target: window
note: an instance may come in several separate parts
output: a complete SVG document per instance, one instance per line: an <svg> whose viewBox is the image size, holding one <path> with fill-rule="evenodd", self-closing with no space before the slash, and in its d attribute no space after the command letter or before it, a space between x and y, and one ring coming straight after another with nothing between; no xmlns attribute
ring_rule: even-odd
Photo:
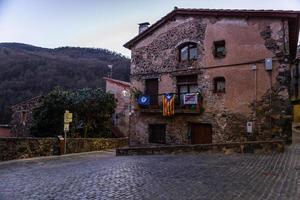
<svg viewBox="0 0 300 200"><path fill-rule="evenodd" d="M153 143L164 144L166 143L166 125L164 124L149 124L149 140L148 138L149 143Z"/></svg>
<svg viewBox="0 0 300 200"><path fill-rule="evenodd" d="M27 121L27 113L24 109L22 112L21 110L20 117L20 123L25 126Z"/></svg>
<svg viewBox="0 0 300 200"><path fill-rule="evenodd" d="M225 93L225 78L223 77L217 77L215 78L214 79L214 92L217 93Z"/></svg>
<svg viewBox="0 0 300 200"><path fill-rule="evenodd" d="M182 45L181 45L179 49L179 60L182 61L189 61L196 60L198 56L197 45L196 43L186 43Z"/></svg>
<svg viewBox="0 0 300 200"><path fill-rule="evenodd" d="M158 80L157 78L155 79L146 79L145 82L145 94L150 96L150 105L158 105Z"/></svg>
<svg viewBox="0 0 300 200"><path fill-rule="evenodd" d="M214 56L218 58L222 58L225 57L226 52L225 45L225 41L223 40L219 41L215 41L214 44Z"/></svg>
<svg viewBox="0 0 300 200"><path fill-rule="evenodd" d="M183 95L187 93L197 93L198 86L197 81L197 75L189 75L185 76L178 76L177 79L177 83L178 93L179 101L182 105L183 103Z"/></svg>

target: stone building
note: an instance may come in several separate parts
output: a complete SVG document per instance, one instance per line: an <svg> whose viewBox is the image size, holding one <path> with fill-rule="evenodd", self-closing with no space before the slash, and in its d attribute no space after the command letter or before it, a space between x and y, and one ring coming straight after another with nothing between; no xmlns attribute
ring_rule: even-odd
<svg viewBox="0 0 300 200"><path fill-rule="evenodd" d="M127 82L110 78L105 77L104 79L106 82L106 92L113 94L116 100L117 108L116 106L115 112L113 115L112 123L113 122L112 130L115 135L121 137L128 136L129 128L129 124L130 94L130 88L131 86L129 82Z"/></svg>
<svg viewBox="0 0 300 200"><path fill-rule="evenodd" d="M19 103L11 107L12 113L12 119L10 124L12 125L11 131L14 136L19 137L27 137L31 136L30 133L30 128L32 123L33 115L32 117L33 109L42 103L41 102L42 96L37 96Z"/></svg>
<svg viewBox="0 0 300 200"><path fill-rule="evenodd" d="M291 136L291 121L292 108L290 102L290 66L295 58L298 40L300 11L250 10L222 10L200 9L175 9L148 28L149 23L141 23L139 34L123 46L131 50L131 81L133 94L137 99L142 95L151 99L149 105L139 105L135 98L132 102L134 106L130 126L130 138L131 144L147 144L151 143L180 144L214 143L253 140L267 140L278 138L290 140ZM175 115L168 117L162 115L162 98L165 93L175 94ZM194 98L192 102L186 101L190 97Z"/></svg>

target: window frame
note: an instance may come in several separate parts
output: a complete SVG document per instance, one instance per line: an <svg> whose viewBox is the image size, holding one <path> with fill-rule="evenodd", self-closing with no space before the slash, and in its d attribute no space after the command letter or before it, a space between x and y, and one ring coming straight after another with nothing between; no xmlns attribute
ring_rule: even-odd
<svg viewBox="0 0 300 200"><path fill-rule="evenodd" d="M226 81L225 77L221 76L217 77L216 76L213 80L213 93L221 94L222 93L226 93ZM224 86L224 89L223 90L219 90L218 88L218 84L219 82L223 82Z"/></svg>
<svg viewBox="0 0 300 200"><path fill-rule="evenodd" d="M226 44L225 40L220 40L218 41L214 41L214 57L217 58L224 58L226 55ZM217 52L218 48L223 48L225 49L221 52L218 52L218 50Z"/></svg>
<svg viewBox="0 0 300 200"><path fill-rule="evenodd" d="M197 43L193 42L188 42L181 44L178 48L179 56L178 54L179 60L179 62L189 62L194 61L198 59L199 54L197 46ZM188 56L187 54L187 59L185 60L182 59L182 49L187 47L188 48L187 50ZM195 49L196 51L196 58L191 58L191 49Z"/></svg>

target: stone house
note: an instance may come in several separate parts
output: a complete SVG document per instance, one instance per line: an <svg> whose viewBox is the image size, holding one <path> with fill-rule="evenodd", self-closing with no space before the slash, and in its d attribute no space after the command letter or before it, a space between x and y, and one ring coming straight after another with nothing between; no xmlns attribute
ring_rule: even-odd
<svg viewBox="0 0 300 200"><path fill-rule="evenodd" d="M130 126L130 141L133 145L154 143L171 144L184 144L215 143L254 140L267 140L278 138L290 140L291 134L292 107L290 103L290 67L295 58L298 40L300 11L252 10L222 10L200 9L175 9L148 28L149 23L141 23L139 29L139 34L123 46L131 50L131 81L133 94L136 98L132 100L133 108ZM173 116L165 117L162 113L162 98L167 93L175 95L175 111ZM142 95L150 97L149 105L139 105L136 99ZM188 101L188 97L192 97L193 101Z"/></svg>
<svg viewBox="0 0 300 200"><path fill-rule="evenodd" d="M114 115L113 113L112 125L113 123L112 130L115 136L121 137L128 136L129 128L129 124L130 94L130 90L131 84L128 82L123 81L105 77L103 78L106 82L106 92L113 94L116 100L117 107L116 107Z"/></svg>
<svg viewBox="0 0 300 200"><path fill-rule="evenodd" d="M10 123L12 127L11 130L12 134L17 137L27 137L31 136L30 133L30 128L32 124L33 116L32 117L33 111L33 109L40 105L42 98L42 96L37 96L30 99L21 102L11 107L12 113L12 119Z"/></svg>

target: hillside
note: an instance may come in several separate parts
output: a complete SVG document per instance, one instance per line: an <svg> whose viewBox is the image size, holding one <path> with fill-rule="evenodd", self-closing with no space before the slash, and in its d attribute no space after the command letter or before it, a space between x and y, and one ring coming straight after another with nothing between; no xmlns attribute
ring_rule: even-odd
<svg viewBox="0 0 300 200"><path fill-rule="evenodd" d="M64 47L52 49L37 47L29 45L16 43L0 43L0 124L10 122L10 106L37 95L46 94L56 86L60 86L69 89L73 89L87 87L95 88L104 86L103 76L107 76L110 72L108 65L113 65L113 78L128 81L129 79L129 70L130 60L123 56L114 52L104 49L83 48L73 47Z"/></svg>

